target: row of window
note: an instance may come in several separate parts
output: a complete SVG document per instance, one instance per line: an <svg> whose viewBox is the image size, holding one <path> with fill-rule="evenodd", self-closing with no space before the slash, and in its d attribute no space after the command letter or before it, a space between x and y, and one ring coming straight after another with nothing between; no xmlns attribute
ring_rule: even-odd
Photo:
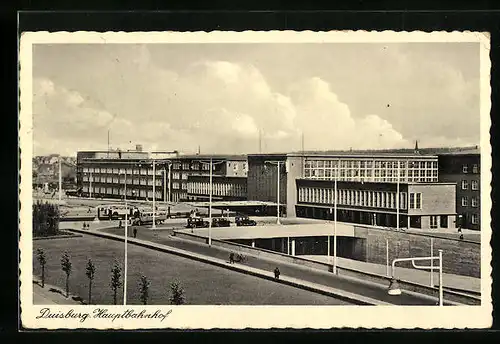
<svg viewBox="0 0 500 344"><path fill-rule="evenodd" d="M469 197L467 196L463 196L461 199L461 201L462 207L466 207L469 206ZM477 197L472 197L471 200L471 206L474 207L478 207L479 205L479 198Z"/></svg>
<svg viewBox="0 0 500 344"><path fill-rule="evenodd" d="M410 193L409 198L409 203L410 209L421 209L422 207L422 198L421 193Z"/></svg>
<svg viewBox="0 0 500 344"><path fill-rule="evenodd" d="M135 177L132 176L125 178L125 176L123 175L119 177L117 176L101 176L97 175L99 176L95 176L89 177L84 175L82 179L84 183L106 183L125 184L125 179L127 184L128 185L148 185L153 186L153 178ZM161 178L155 178L155 186L162 186L163 182Z"/></svg>
<svg viewBox="0 0 500 344"><path fill-rule="evenodd" d="M389 182L438 182L438 176L437 161L414 161L358 160L307 160L304 169L304 177L308 179L354 181Z"/></svg>
<svg viewBox="0 0 500 344"><path fill-rule="evenodd" d="M83 192L90 193L90 189L93 195L115 195L124 196L124 188L110 187L95 187L89 188L89 185L83 185ZM152 189L147 190L145 189L136 189L138 190L131 189L127 189L126 194L129 197L136 197L153 198L153 193ZM163 194L161 190L156 190L155 194L157 199L163 199Z"/></svg>
<svg viewBox="0 0 500 344"><path fill-rule="evenodd" d="M448 228L448 216L444 215L439 216L439 218L437 215L433 215L431 216L430 217L430 227L431 229L435 229L438 228L438 217L440 220L439 228Z"/></svg>
<svg viewBox="0 0 500 344"><path fill-rule="evenodd" d="M212 195L219 196L245 197L247 193L246 185L242 184L224 183L216 182L212 184ZM191 182L187 184L187 189L189 194L197 194L210 195L210 183L206 182Z"/></svg>
<svg viewBox="0 0 500 344"><path fill-rule="evenodd" d="M478 164L473 164L472 167L472 173L479 173L479 168ZM466 164L465 163L462 167L462 172L464 173L468 173L469 171L469 166Z"/></svg>
<svg viewBox="0 0 500 344"><path fill-rule="evenodd" d="M197 171L201 169L202 170L209 171L210 169L210 165L208 161L202 161L204 162L197 161L195 161L190 163L188 162L181 163L177 162L173 163L173 169L178 170L182 169L183 170L193 170ZM232 161L233 162L228 162L228 166L230 167L232 166L235 171L239 169L240 163L242 164L241 166L243 170L247 170L247 164L246 162L242 162ZM212 166L213 170L215 170L217 165L213 164Z"/></svg>
<svg viewBox="0 0 500 344"><path fill-rule="evenodd" d="M479 182L476 180L472 180L471 183L471 190L479 190ZM469 181L467 180L462 180L461 186L462 188L462 190L468 190L469 186Z"/></svg>
<svg viewBox="0 0 500 344"><path fill-rule="evenodd" d="M117 175L121 174L126 175L124 174L131 175L153 175L153 171L152 167L148 168L114 168L94 167L96 168L90 167L84 167L82 170L84 175L88 175L93 174L91 175L106 174L113 175L113 174ZM164 168L158 168L154 171L157 176L161 176L164 172Z"/></svg>
<svg viewBox="0 0 500 344"><path fill-rule="evenodd" d="M364 159L309 159L305 161L305 169L328 168L340 168L338 169L346 168L359 169L357 168L365 169L363 168L369 169L373 168L378 169L401 169L438 169L437 159L428 160L430 159L423 160L407 159L402 160L386 159L372 159L366 158Z"/></svg>
<svg viewBox="0 0 500 344"><path fill-rule="evenodd" d="M187 190L187 184L185 183L173 182L172 184L172 188L177 190L178 189Z"/></svg>
<svg viewBox="0 0 500 344"><path fill-rule="evenodd" d="M440 215L439 217L436 215L431 215L430 218L430 228L434 229L437 228L438 228L438 217L440 220L439 227L444 228L448 228L448 216L446 215Z"/></svg>
<svg viewBox="0 0 500 344"><path fill-rule="evenodd" d="M376 191L350 190L337 190L337 201L339 205L354 206L358 206L378 208L396 209L396 192ZM324 204L333 205L335 201L334 189L330 189L306 187L300 187L298 190L298 194L299 202ZM420 209L421 205L421 195L418 193L418 202L416 202L415 194L410 194L414 198L410 197L410 205L414 207L411 209ZM407 209L407 194L403 191L400 195L399 205L400 209Z"/></svg>

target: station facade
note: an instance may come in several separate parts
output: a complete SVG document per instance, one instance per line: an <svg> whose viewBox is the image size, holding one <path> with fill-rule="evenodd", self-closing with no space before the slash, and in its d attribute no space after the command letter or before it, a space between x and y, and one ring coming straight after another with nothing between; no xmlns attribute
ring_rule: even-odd
<svg viewBox="0 0 500 344"><path fill-rule="evenodd" d="M398 227L398 217L400 228L454 228L456 224L456 184L452 182L439 182L438 163L438 155L423 155L417 152L411 154L370 152L365 154L350 152L338 152L330 154L317 153L249 155L248 196L250 200L263 200L277 202L278 177L280 190L280 202L283 215L291 217L303 217L330 220L334 220L335 199L337 203L337 221L391 227ZM282 167L278 174L277 163ZM335 197L335 184L337 184L337 192Z"/></svg>

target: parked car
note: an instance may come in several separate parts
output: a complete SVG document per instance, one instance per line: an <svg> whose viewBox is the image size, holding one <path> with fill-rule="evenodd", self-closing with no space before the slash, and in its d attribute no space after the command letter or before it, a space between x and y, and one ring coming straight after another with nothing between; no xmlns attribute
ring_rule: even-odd
<svg viewBox="0 0 500 344"><path fill-rule="evenodd" d="M256 226L257 224L255 220L251 220L248 216L244 215L240 215L235 218L235 222L237 226Z"/></svg>
<svg viewBox="0 0 500 344"><path fill-rule="evenodd" d="M230 227L231 223L227 218L213 218L212 221L212 227Z"/></svg>
<svg viewBox="0 0 500 344"><path fill-rule="evenodd" d="M195 217L189 217L187 221L187 228L205 228L209 227L209 223L208 221L204 221L203 218Z"/></svg>

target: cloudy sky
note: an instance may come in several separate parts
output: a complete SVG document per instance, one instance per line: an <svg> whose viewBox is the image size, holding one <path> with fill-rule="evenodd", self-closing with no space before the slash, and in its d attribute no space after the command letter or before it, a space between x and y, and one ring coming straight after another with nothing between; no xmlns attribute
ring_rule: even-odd
<svg viewBox="0 0 500 344"><path fill-rule="evenodd" d="M54 153L74 156L78 150L106 149L108 128L112 148L130 149L141 143L146 150L177 150L188 153L196 152L199 145L202 153L256 153L259 149L259 131L264 152L301 150L301 132L306 150L412 147L417 138L421 147L473 145L479 143L479 43L329 44L245 44L75 44L33 45L33 82L34 154L39 155Z"/></svg>

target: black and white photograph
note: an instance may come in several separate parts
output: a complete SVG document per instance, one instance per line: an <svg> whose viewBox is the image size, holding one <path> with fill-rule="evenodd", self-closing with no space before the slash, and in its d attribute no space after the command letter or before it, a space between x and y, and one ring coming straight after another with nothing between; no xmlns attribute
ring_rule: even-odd
<svg viewBox="0 0 500 344"><path fill-rule="evenodd" d="M337 327L390 328L483 328L491 325L491 207L490 86L489 35L477 32L270 32L150 33L28 32L20 39L20 190L21 306L23 327L52 329L85 328L333 328Z"/></svg>

